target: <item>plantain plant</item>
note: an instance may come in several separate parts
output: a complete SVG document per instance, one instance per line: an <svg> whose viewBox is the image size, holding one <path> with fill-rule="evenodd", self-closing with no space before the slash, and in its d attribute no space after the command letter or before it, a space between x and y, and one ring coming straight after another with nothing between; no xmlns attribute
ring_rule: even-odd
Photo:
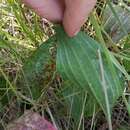
<svg viewBox="0 0 130 130"><path fill-rule="evenodd" d="M72 116L75 120L79 124L82 119L82 114L85 116L92 116L94 112L103 111L107 118L109 123L109 129L112 129L111 115L113 108L116 104L118 99L123 95L125 80L123 71L119 67L120 63L114 58L117 64L116 66L111 53L106 47L106 46L101 44L102 40L100 42L100 37L98 42L83 32L79 32L78 35L73 38L69 38L66 34L61 26L56 26L55 29L56 34L52 37L55 37L51 43L57 43L56 70L63 80L61 89L61 93L65 99L65 101L71 110ZM113 12L110 12L110 22L104 18L103 27L107 34L111 34L110 29L114 27L119 29L118 26L114 26L115 22L115 18ZM34 62L32 58L31 60L35 63L33 64L29 64L28 68L36 68L36 65L39 63L38 58L41 59L41 55L43 50L39 48L34 54L38 54L37 61ZM119 35L116 34L111 36L113 42L117 42L125 36L126 34L121 31ZM124 20L120 19L122 20L116 22L120 25ZM39 71L42 71L42 65L38 67ZM104 11L109 13L108 9L108 5ZM119 13L123 13L120 6L119 8ZM43 48L42 46L47 46L45 45L49 43L46 43L40 46ZM28 71L24 74L29 74ZM114 11L116 7L114 4ZM116 16L122 16L119 14ZM72 94L74 96L68 96ZM112 13L114 16L111 17ZM103 17L107 15L106 13ZM127 14L125 14L124 19ZM129 28L127 34L129 33ZM32 74L30 77L34 76ZM79 127L81 126L76 126Z"/></svg>
<svg viewBox="0 0 130 130"><path fill-rule="evenodd" d="M126 50L130 48L129 43L129 39L130 27L128 26L130 22L129 8L126 8L126 4L122 4L122 6L116 5L109 1L106 2L104 7L101 11L101 16L99 16L98 11L91 14L89 21L90 28L93 35L92 37L83 31L80 31L76 36L72 38L68 37L61 25L54 25L54 32L53 36L49 36L48 40L45 40L41 34L39 33L35 36L36 27L40 33L39 27L36 26L32 33L27 32L31 32L30 25L26 24L26 22L21 22L24 18L22 10L23 7L16 2L12 0L7 1L11 7L13 7L17 22L27 38L30 45L36 49L30 51L31 53L27 59L23 58L22 71L20 75L21 77L17 79L19 81L15 84L19 88L15 88L16 92L20 90L22 98L37 102L44 93L44 84L46 76L46 67L51 64L55 65L53 75L50 80L52 84L57 75L62 79L58 88L58 92L56 86L54 86L54 92L58 98L63 98L63 102L68 111L63 115L68 114L75 124L74 129L78 129L82 128L82 122L85 117L92 117L98 113L103 112L108 122L109 126L109 130L112 130L112 112L114 107L117 103L119 98L123 98L128 109L129 109L129 104L125 96L125 93L128 88L128 84L127 83L130 78L129 76L130 66L129 64L130 60L130 54L128 50ZM5 48L9 46L5 44L4 45L2 39L0 42L0 48ZM56 53L54 57L51 54L51 49L56 49ZM47 86L48 91L52 89ZM5 84L6 81L2 83L0 84ZM34 44L30 44L33 41ZM37 44L40 42L43 44ZM0 77L3 81L3 77ZM19 15L19 10L21 12ZM11 36L11 41L13 38ZM46 42L41 42L44 40ZM69 111L71 113L66 113Z"/></svg>

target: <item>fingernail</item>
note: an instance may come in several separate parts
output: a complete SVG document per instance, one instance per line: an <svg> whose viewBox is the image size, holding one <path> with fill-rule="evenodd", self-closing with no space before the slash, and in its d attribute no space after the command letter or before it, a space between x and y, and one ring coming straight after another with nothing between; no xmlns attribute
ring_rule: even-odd
<svg viewBox="0 0 130 130"><path fill-rule="evenodd" d="M74 36L76 36L80 30L76 30L78 31L75 31Z"/></svg>

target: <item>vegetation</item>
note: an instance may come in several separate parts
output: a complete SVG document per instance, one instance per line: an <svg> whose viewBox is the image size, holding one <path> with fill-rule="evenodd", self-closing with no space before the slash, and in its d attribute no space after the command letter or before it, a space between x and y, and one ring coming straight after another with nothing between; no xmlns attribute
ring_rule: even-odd
<svg viewBox="0 0 130 130"><path fill-rule="evenodd" d="M108 1L101 0L97 2L97 5L84 25L78 35L73 38L69 38L64 31L61 25L55 25L41 18L18 1L14 0L0 0L0 78L0 129L6 129L8 125L14 120L16 120L28 110L29 110L39 113L56 126L58 130L108 130L125 130L130 129L130 83L130 51L130 40L129 36L130 30L130 12L129 1L125 1L121 0L112 2L108 0Z"/></svg>

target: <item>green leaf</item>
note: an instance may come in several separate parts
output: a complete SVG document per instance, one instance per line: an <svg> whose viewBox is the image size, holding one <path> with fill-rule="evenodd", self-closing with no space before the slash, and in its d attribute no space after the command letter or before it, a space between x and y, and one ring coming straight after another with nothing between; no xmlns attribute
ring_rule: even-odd
<svg viewBox="0 0 130 130"><path fill-rule="evenodd" d="M86 108L84 112L85 112L85 116L92 116L95 108L96 113L99 109L99 106L98 106L96 101L95 100L91 95L91 94L86 92L86 90L73 84L70 81L66 82L68 81L64 82L62 88L61 86L62 90L62 95L63 95L66 102L68 106L70 113L72 116L73 117L75 118L75 122L79 122L79 120L81 116L83 108L85 97L87 93L87 99L85 103L85 108Z"/></svg>
<svg viewBox="0 0 130 130"><path fill-rule="evenodd" d="M115 104L117 99L122 95L123 91L123 80L121 79L122 75L117 69L118 68L114 67L114 71L116 72L116 76L115 74L111 68L108 63L114 64L109 60L111 59L106 58L106 53L102 46L83 32L80 32L76 37L70 38L66 35L64 31L59 27L58 26L56 30L57 34L58 45L57 56L57 70L61 75L64 80L70 80L74 85L80 87L78 88L85 89L88 93L92 94L91 96L96 100L106 115L108 115L108 109L112 110L112 108ZM99 52L101 53L101 57L100 59ZM108 102L106 102L106 97L108 100ZM113 75L114 73L114 77L113 79ZM103 75L102 73L103 70Z"/></svg>
<svg viewBox="0 0 130 130"><path fill-rule="evenodd" d="M81 89L76 86L75 86L70 82L65 82L63 86L62 86L63 88L62 93L68 106L69 110L70 111L69 116L72 115L72 117L74 117L76 122L79 122L80 117L82 112L83 106L85 95L85 91L82 90L84 89Z"/></svg>
<svg viewBox="0 0 130 130"><path fill-rule="evenodd" d="M50 39L42 44L41 45L40 47L35 50L37 51L33 52L33 53L26 61L23 66L23 69L25 81L22 81L26 87L27 94L29 95L28 93L29 90L30 92L30 96L31 94L33 98L36 99L41 95L41 92L42 88L40 86L42 85L41 81L42 79L40 78L44 77L44 71L45 67L48 63L50 61L51 57L49 50L53 45L52 44L53 41L51 37ZM28 88L28 91L27 90Z"/></svg>

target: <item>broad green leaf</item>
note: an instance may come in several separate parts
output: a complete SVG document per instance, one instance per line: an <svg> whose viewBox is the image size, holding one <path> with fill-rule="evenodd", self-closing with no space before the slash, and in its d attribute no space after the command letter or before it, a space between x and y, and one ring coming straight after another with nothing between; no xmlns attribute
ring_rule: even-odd
<svg viewBox="0 0 130 130"><path fill-rule="evenodd" d="M48 63L50 61L51 57L49 50L53 45L52 44L52 38L50 38L50 39L42 44L41 45L39 48L38 47L34 53L33 51L33 53L26 61L23 67L23 69L25 81L21 81L25 84L27 90L27 87L29 91L30 88L30 96L31 94L33 98L36 99L40 96L42 88L40 87L42 84L42 77L44 77L44 71L45 67ZM28 93L28 91L26 92Z"/></svg>
<svg viewBox="0 0 130 130"><path fill-rule="evenodd" d="M66 35L64 31L59 26L56 31L57 33L57 40L58 44L57 55L57 70L61 75L64 80L69 80L75 85L82 89L85 89L87 92L92 94L91 96L96 100L106 115L107 115L107 112L108 106L111 111L113 109L112 108L115 104L118 98L122 95L123 91L123 83L121 79L122 74L118 71L116 67L114 67L114 69L116 73L115 77L113 79L113 69L110 69L109 63L113 64L112 61L107 61L106 54L102 48L102 46L83 32L80 32L76 37L70 38ZM107 105L106 100L105 100L107 95L109 106ZM99 58L99 53L97 52L101 52L102 59ZM102 69L101 66L101 59L102 61ZM105 79L105 84L103 84L103 83ZM102 76L102 72L103 70L103 74Z"/></svg>
<svg viewBox="0 0 130 130"><path fill-rule="evenodd" d="M69 81L67 83L67 81L63 83L62 90L62 95L63 95L66 102L68 106L68 108L70 112L69 114L73 116L71 117L74 117L76 122L79 122L82 112L83 108L84 102L86 95L87 94L87 99L85 103L85 112L84 110L85 116L92 116L95 108L96 113L99 109L99 106L98 106L96 101L95 100L91 95L91 94L86 92L86 90L81 88L82 87L77 86L73 84Z"/></svg>
<svg viewBox="0 0 130 130"><path fill-rule="evenodd" d="M65 82L63 86L62 93L68 106L67 108L70 108L68 109L69 113L69 117L70 116L74 117L75 121L78 122L79 122L80 117L82 112L83 106L85 95L86 92L82 90L84 89L79 88L76 86L75 86L70 82Z"/></svg>

